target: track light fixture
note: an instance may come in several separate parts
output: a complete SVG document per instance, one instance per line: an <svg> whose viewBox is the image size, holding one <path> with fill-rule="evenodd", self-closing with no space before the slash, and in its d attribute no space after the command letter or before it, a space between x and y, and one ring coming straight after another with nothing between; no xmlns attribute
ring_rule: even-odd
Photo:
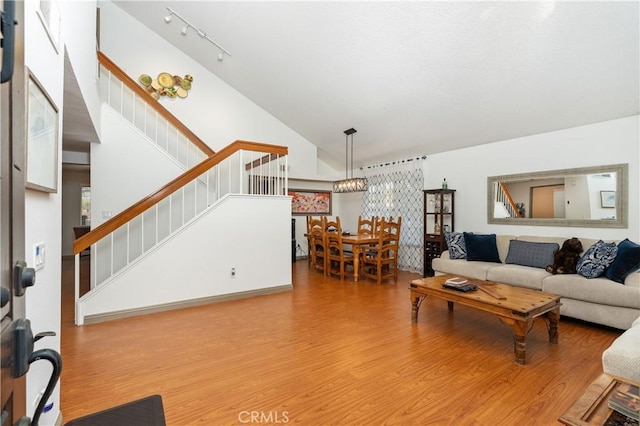
<svg viewBox="0 0 640 426"><path fill-rule="evenodd" d="M188 29L192 27L200 37L205 39L214 45L220 50L217 57L219 62L223 60L225 55L232 56L229 52L216 42L212 39L202 30L196 27L184 18L169 7L165 7L170 13L164 19L167 24L171 22L173 17L174 16L183 22L185 25L181 30L181 35L186 36Z"/></svg>

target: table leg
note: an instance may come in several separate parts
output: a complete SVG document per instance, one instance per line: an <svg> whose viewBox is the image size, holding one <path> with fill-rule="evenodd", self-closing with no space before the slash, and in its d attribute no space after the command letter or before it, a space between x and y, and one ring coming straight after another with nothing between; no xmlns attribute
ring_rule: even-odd
<svg viewBox="0 0 640 426"><path fill-rule="evenodd" d="M353 280L357 282L359 278L359 264L360 258L359 256L360 252L360 248L359 244L353 244L352 246L352 250L354 258L354 267Z"/></svg>
<svg viewBox="0 0 640 426"><path fill-rule="evenodd" d="M421 304L426 297L426 295L417 293L411 292L411 300L412 306L411 319L413 323L416 323L417 321L418 314Z"/></svg>
<svg viewBox="0 0 640 426"><path fill-rule="evenodd" d="M517 364L524 365L526 360L526 336L528 328L526 322L515 321L513 325L514 335L514 348L515 360Z"/></svg>
<svg viewBox="0 0 640 426"><path fill-rule="evenodd" d="M499 317L500 321L507 325L511 326L513 331L515 361L517 364L524 365L526 358L526 335L530 328L532 321L519 321L511 318Z"/></svg>
<svg viewBox="0 0 640 426"><path fill-rule="evenodd" d="M545 317L548 321L547 325L549 337L549 342L553 344L558 344L558 327L560 315L560 308L558 307L549 312L545 314Z"/></svg>

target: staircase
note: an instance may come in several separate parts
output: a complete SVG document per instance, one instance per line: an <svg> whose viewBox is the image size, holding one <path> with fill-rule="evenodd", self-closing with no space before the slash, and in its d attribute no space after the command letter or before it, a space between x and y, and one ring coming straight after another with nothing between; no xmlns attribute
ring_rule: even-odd
<svg viewBox="0 0 640 426"><path fill-rule="evenodd" d="M502 182L498 182L494 184L494 189L493 194L495 194L494 207L494 218L506 218L510 217L514 218L518 218L522 217L518 208L512 198L506 185Z"/></svg>
<svg viewBox="0 0 640 426"><path fill-rule="evenodd" d="M75 268L76 325L83 325L88 315L93 322L166 308L181 307L195 300L199 303L225 295L236 294L247 295L290 288L290 261L288 232L280 228L290 226L290 203L287 193L287 147L244 141L236 141L215 153L132 80L100 54L102 99L126 120L149 137L149 143L153 143L184 168L184 172L148 196L138 201L76 240L74 244ZM245 261L247 247L237 253L228 245L251 239L254 246L277 257L263 256L263 271L277 267L272 273L275 283L263 278L261 287L253 283L258 277L251 278L250 267ZM91 291L80 296L80 253L87 249L91 251ZM203 286L193 278L208 269L210 278L218 278L215 286ZM273 228L259 235L261 231L252 224L265 219ZM226 274L230 262L241 274L237 277ZM182 269L187 268L171 282L166 279ZM224 258L224 264L212 269L216 259ZM168 253L173 253L169 259L157 262ZM187 283L193 281L193 288L186 290ZM231 285L219 285L229 281ZM265 239L256 239L256 234ZM198 260L203 253L208 255ZM288 270L288 277L282 272Z"/></svg>

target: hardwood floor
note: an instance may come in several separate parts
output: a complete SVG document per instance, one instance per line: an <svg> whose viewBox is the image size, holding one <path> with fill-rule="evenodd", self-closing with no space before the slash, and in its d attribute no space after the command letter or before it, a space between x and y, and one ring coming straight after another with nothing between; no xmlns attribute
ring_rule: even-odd
<svg viewBox="0 0 640 426"><path fill-rule="evenodd" d="M537 321L527 338L527 365L515 364L511 331L493 316L458 305L451 314L445 301L427 298L421 306L417 323L412 325L408 283L419 275L400 272L398 283L377 284L366 280L355 283L327 277L309 269L304 259L293 265L294 291L78 327L73 326L72 260L63 263L63 298L61 406L65 421L152 394L162 395L167 425L299 424L304 425L556 425L557 419L601 372L601 354L621 332L564 318L560 322L558 345L549 344L544 321Z"/></svg>

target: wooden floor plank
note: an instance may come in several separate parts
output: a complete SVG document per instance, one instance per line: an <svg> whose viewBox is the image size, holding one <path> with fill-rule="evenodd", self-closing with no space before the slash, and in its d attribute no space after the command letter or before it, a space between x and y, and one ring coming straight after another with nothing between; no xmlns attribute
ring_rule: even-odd
<svg viewBox="0 0 640 426"><path fill-rule="evenodd" d="M408 283L419 275L401 272L398 283L352 282L327 277L309 269L305 260L293 265L293 291L77 327L73 326L73 262L65 260L63 264L63 300L61 408L65 421L151 394L162 394L167 425L246 425L249 413L260 413L263 422L317 425L551 425L578 398L593 379L601 374L601 354L621 332L561 317L558 345L549 344L545 323L538 319L527 338L527 365L514 363L512 332L492 315L458 305L450 312L445 301L427 298L420 309L417 323L412 324Z"/></svg>

